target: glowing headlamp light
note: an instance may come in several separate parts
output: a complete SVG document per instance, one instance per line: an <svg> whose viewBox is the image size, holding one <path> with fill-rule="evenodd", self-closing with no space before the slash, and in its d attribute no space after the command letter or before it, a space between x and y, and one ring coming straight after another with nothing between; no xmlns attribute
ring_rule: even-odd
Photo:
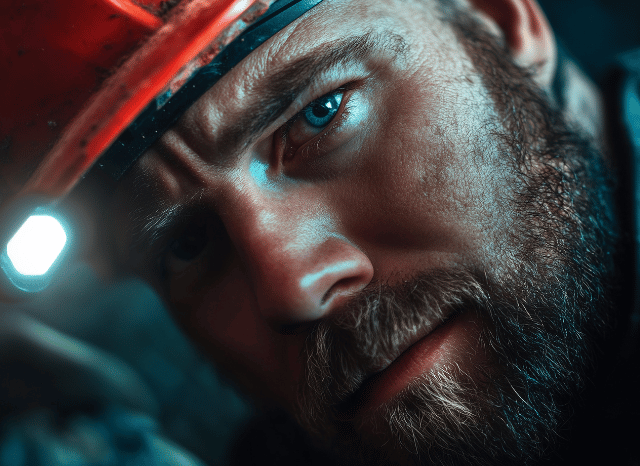
<svg viewBox="0 0 640 466"><path fill-rule="evenodd" d="M17 288L22 291L31 292L39 291L45 288L50 282L63 257L68 250L71 237L68 225L61 215L50 210L39 208L34 211L22 224L5 245L0 254L0 267L9 281Z"/></svg>

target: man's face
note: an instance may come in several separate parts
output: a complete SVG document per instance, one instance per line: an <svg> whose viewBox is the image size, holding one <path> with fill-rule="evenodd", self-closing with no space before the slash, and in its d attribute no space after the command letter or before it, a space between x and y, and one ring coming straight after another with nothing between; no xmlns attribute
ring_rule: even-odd
<svg viewBox="0 0 640 466"><path fill-rule="evenodd" d="M125 226L116 235L120 261L153 284L187 332L218 365L256 398L282 405L310 430L367 459L410 462L417 457L455 461L466 456L520 460L545 447L549 430L562 418L557 409L578 386L590 337L600 320L603 278L608 248L606 193L598 158L566 130L527 77L503 58L493 42L463 21L454 28L429 1L326 0L259 48L203 96L161 140L143 156L115 192L116 211Z"/></svg>

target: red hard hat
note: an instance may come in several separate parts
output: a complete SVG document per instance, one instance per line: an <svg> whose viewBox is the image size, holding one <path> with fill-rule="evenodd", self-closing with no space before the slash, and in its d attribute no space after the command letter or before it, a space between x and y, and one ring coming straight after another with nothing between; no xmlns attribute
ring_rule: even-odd
<svg viewBox="0 0 640 466"><path fill-rule="evenodd" d="M251 20L265 11L272 0L186 0L169 2L157 0L10 0L0 17L0 69L5 70L0 77L0 150L3 200L19 191L23 194L37 194L55 198L65 194L114 140L156 96L169 89L178 87L194 69L204 64L242 29L241 19Z"/></svg>
<svg viewBox="0 0 640 466"><path fill-rule="evenodd" d="M0 19L0 246L24 219L24 210L63 198L97 161L116 178L200 96L221 76L261 43L321 0L4 0Z"/></svg>

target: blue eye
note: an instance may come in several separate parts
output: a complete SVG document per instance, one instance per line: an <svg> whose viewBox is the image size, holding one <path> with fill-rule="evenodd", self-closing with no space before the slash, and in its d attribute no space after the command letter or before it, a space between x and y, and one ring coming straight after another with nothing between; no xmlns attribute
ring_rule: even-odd
<svg viewBox="0 0 640 466"><path fill-rule="evenodd" d="M317 128L321 128L329 124L338 112L342 100L343 94L341 93L332 93L324 96L314 101L303 110L303 116L309 125Z"/></svg>

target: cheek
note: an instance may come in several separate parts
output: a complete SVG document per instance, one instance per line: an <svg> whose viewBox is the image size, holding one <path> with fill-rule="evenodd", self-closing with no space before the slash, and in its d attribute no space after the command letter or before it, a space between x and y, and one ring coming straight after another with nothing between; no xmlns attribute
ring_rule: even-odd
<svg viewBox="0 0 640 466"><path fill-rule="evenodd" d="M366 162L354 176L353 185L359 187L360 207L369 206L363 209L362 218L377 218L377 241L385 241L385 236L396 238L402 237L407 247L425 247L440 242L440 247L446 248L445 243L453 244L460 231L461 221L468 209L468 184L465 178L462 158L445 132L429 117L428 104L423 101L417 101L415 94L412 99L395 97L386 103L387 112L379 125L380 131L363 151Z"/></svg>
<svg viewBox="0 0 640 466"><path fill-rule="evenodd" d="M182 295L180 300L174 299L170 305L175 317L187 333L197 344L207 357L243 390L259 400L276 401L284 406L289 406L294 401L296 384L302 369L298 357L301 345L294 336L283 336L272 331L260 316L243 272L237 264L232 264L222 278L200 286L198 290L188 296Z"/></svg>
<svg viewBox="0 0 640 466"><path fill-rule="evenodd" d="M350 215L345 221L351 232L365 239L367 243L393 251L397 258L403 253L416 255L421 254L420 263L477 262L487 244L493 243L492 231L504 220L506 196L500 193L505 190L504 170L495 160L496 151L490 142L482 139L482 122L468 116L456 117L460 112L455 100L446 100L436 86L404 82L400 87L386 91L379 117L376 136L363 146L360 156L364 161L353 174L348 184L347 195L335 197L334 206L351 205ZM406 90L423 88L419 93Z"/></svg>

